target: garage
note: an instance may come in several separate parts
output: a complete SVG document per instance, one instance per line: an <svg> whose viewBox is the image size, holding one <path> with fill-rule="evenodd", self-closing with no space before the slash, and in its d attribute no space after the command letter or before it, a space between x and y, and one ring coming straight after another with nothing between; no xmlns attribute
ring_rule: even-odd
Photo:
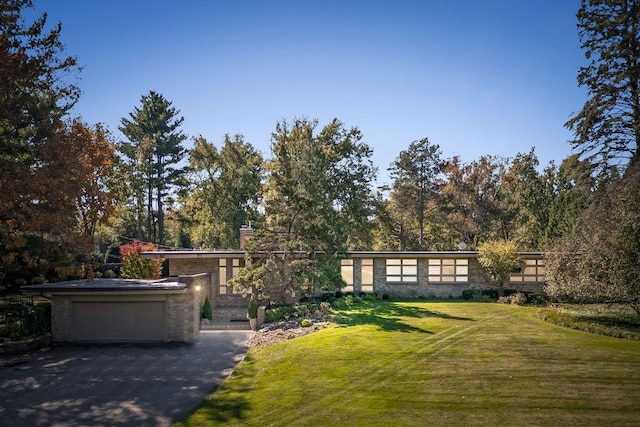
<svg viewBox="0 0 640 427"><path fill-rule="evenodd" d="M166 302L162 301L104 301L94 302L74 301L72 309L73 341L167 341L166 308Z"/></svg>
<svg viewBox="0 0 640 427"><path fill-rule="evenodd" d="M90 281L80 280L27 286L22 289L28 292L34 292L51 295L51 333L53 342L193 342L199 334L201 309L211 284L209 272L154 280L116 278L112 279L101 278Z"/></svg>

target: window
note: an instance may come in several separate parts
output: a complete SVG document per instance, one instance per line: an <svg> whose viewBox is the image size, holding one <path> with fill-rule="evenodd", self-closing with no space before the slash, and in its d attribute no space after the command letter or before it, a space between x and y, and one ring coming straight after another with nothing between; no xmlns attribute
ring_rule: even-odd
<svg viewBox="0 0 640 427"><path fill-rule="evenodd" d="M524 266L516 273L511 274L510 279L511 282L544 282L545 278L545 274L544 259L526 259L524 262Z"/></svg>
<svg viewBox="0 0 640 427"><path fill-rule="evenodd" d="M241 259L219 259L219 294L238 293L232 289L234 288L228 285L228 280L236 276L237 276L239 270L243 263Z"/></svg>
<svg viewBox="0 0 640 427"><path fill-rule="evenodd" d="M373 259L361 259L361 292L373 292Z"/></svg>
<svg viewBox="0 0 640 427"><path fill-rule="evenodd" d="M429 259L428 264L428 278L429 282L468 282L468 276L469 272L468 263L468 259Z"/></svg>
<svg viewBox="0 0 640 427"><path fill-rule="evenodd" d="M241 260L239 259L233 259L232 262L232 271L231 278L236 277L238 274L239 270L241 266ZM239 293L233 289L233 287L231 287L232 294L233 293Z"/></svg>
<svg viewBox="0 0 640 427"><path fill-rule="evenodd" d="M221 295L227 293L227 269L226 264L227 260L225 259L220 259L219 262L219 292Z"/></svg>
<svg viewBox="0 0 640 427"><path fill-rule="evenodd" d="M353 263L353 259L341 259L341 273L342 279L346 282L347 286L341 290L347 292L353 292L354 276Z"/></svg>
<svg viewBox="0 0 640 427"><path fill-rule="evenodd" d="M386 278L387 282L418 282L417 271L417 259L386 259Z"/></svg>

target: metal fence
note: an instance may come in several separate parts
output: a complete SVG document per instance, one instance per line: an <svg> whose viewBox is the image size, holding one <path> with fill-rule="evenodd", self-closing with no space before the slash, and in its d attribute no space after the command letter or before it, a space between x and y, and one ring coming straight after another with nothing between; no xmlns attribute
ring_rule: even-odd
<svg viewBox="0 0 640 427"><path fill-rule="evenodd" d="M0 327L15 322L22 322L29 311L38 304L50 302L50 297L46 295L42 294L5 293L0 293Z"/></svg>

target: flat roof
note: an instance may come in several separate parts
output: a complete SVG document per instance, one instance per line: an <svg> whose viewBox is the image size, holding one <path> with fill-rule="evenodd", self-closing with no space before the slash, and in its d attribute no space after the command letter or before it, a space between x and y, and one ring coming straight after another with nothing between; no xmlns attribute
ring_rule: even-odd
<svg viewBox="0 0 640 427"><path fill-rule="evenodd" d="M190 259L197 258L243 258L246 253L242 250L192 250L194 251L187 250L183 251L159 251L141 252L141 258L158 258L173 259L186 258Z"/></svg>
<svg viewBox="0 0 640 427"><path fill-rule="evenodd" d="M432 258L447 257L460 258L477 257L479 251L348 251L345 255L352 258ZM245 252L241 250L226 250L222 251L214 250L206 250L190 251L164 251L142 252L141 256L145 258L186 259L211 258L244 258ZM519 255L525 257L539 257L543 256L543 252L518 252ZM260 256L261 252L256 252L253 256Z"/></svg>
<svg viewBox="0 0 640 427"><path fill-rule="evenodd" d="M80 291L158 291L182 290L186 288L186 284L178 281L178 277L171 277L155 280L131 279L113 278L115 279L104 278L99 278L88 281L85 279L33 285L21 287L21 290L29 292L41 292L46 293L57 292Z"/></svg>

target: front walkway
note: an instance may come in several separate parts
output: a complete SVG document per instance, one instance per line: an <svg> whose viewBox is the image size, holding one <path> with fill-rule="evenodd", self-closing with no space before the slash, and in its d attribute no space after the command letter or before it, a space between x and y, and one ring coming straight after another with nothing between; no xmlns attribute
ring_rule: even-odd
<svg viewBox="0 0 640 427"><path fill-rule="evenodd" d="M60 344L34 354L20 356L0 355L0 425L5 426L168 426L187 415L214 387L222 382L244 356L252 331L203 331L193 344Z"/></svg>

